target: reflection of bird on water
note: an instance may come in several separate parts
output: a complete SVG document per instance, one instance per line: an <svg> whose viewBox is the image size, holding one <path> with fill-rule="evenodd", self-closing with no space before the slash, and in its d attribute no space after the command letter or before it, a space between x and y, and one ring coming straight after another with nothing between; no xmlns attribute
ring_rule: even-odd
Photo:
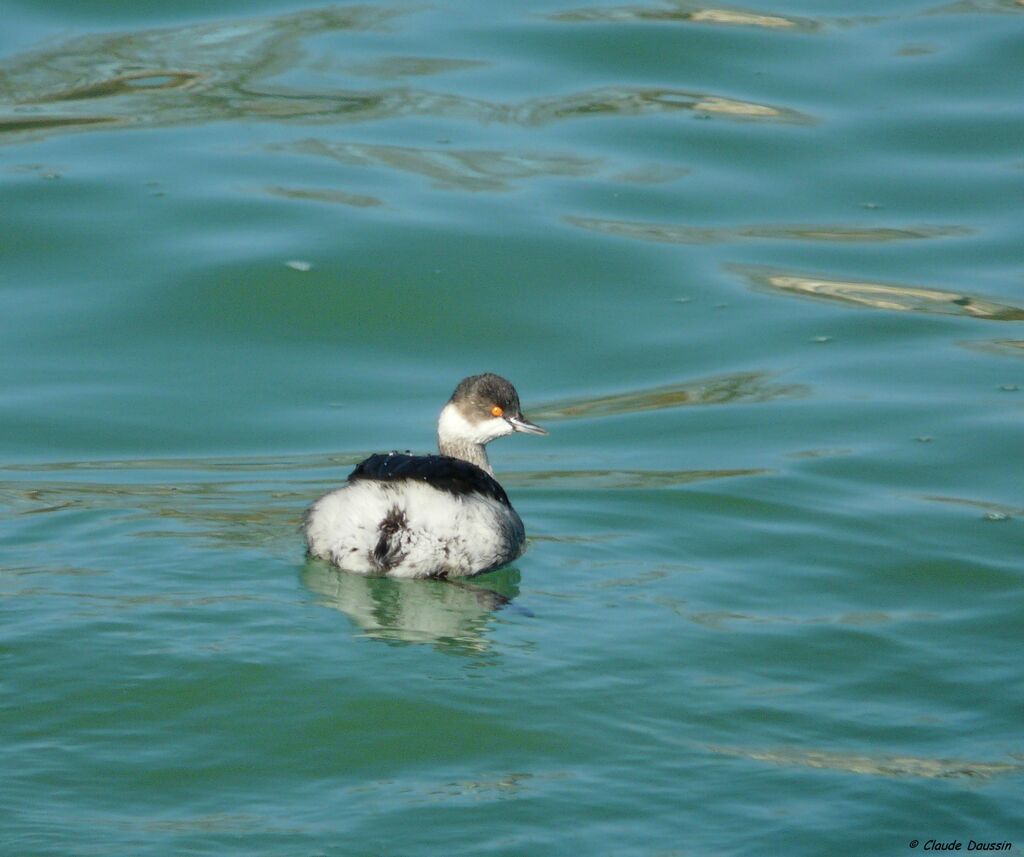
<svg viewBox="0 0 1024 857"><path fill-rule="evenodd" d="M505 379L490 373L464 378L440 413L438 428L439 455L377 454L365 460L350 474L346 485L319 498L306 513L304 531L310 555L328 560L343 569L367 575L448 578L469 576L495 569L518 558L525 549L525 527L500 484L494 479L484 446L492 440L516 432L548 434L523 416L515 387Z"/></svg>
<svg viewBox="0 0 1024 857"><path fill-rule="evenodd" d="M488 587L460 580L399 580L341 573L322 563L308 562L302 572L302 584L319 596L320 603L346 614L365 635L379 640L409 643L426 643L454 653L480 653L490 648L487 636L488 618L492 613L507 606L518 594L519 572L515 569L507 569L487 577Z"/></svg>

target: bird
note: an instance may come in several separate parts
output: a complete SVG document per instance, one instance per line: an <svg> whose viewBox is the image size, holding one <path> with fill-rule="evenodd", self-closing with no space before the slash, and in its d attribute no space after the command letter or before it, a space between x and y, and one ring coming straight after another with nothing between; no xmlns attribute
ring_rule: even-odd
<svg viewBox="0 0 1024 857"><path fill-rule="evenodd" d="M396 451L371 455L355 467L344 485L318 498L305 513L303 528L309 556L326 560L343 570L368 575L402 578L466 578L499 568L522 556L526 545L524 524L495 477L486 453L487 443L513 433L545 435L549 432L523 416L517 390L507 379L490 372L463 378L441 410L437 428L438 455L416 455Z"/></svg>

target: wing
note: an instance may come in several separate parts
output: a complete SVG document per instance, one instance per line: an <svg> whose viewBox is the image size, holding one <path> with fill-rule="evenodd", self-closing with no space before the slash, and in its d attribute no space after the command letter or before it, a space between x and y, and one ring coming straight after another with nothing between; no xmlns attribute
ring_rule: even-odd
<svg viewBox="0 0 1024 857"><path fill-rule="evenodd" d="M415 480L424 482L439 490L445 491L457 496L475 493L490 497L511 508L511 504L504 490L496 480L477 466L463 460L447 456L435 455L420 456L394 452L386 454L375 454L360 463L348 477L349 482L364 480L391 482L406 480Z"/></svg>

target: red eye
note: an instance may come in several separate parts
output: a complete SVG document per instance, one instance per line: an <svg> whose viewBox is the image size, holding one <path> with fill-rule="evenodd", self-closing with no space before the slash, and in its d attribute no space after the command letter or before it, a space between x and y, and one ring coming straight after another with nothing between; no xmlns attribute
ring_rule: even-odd
<svg viewBox="0 0 1024 857"><path fill-rule="evenodd" d="M491 412L494 417L499 417L503 416L503 409L499 406L496 405L492 407Z"/></svg>

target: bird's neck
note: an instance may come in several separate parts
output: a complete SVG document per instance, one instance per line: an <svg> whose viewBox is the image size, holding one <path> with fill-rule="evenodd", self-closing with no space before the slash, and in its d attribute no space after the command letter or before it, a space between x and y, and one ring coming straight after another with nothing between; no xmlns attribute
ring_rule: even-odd
<svg viewBox="0 0 1024 857"><path fill-rule="evenodd" d="M493 477L493 471L489 463L485 448L486 441L490 439L482 435L477 428L464 417L454 402L450 402L443 408L439 418L437 435L439 452L444 455L460 459L475 465Z"/></svg>
<svg viewBox="0 0 1024 857"><path fill-rule="evenodd" d="M438 447L440 454L460 459L475 465L490 475L494 475L488 459L484 445L464 440L449 439L438 435Z"/></svg>

